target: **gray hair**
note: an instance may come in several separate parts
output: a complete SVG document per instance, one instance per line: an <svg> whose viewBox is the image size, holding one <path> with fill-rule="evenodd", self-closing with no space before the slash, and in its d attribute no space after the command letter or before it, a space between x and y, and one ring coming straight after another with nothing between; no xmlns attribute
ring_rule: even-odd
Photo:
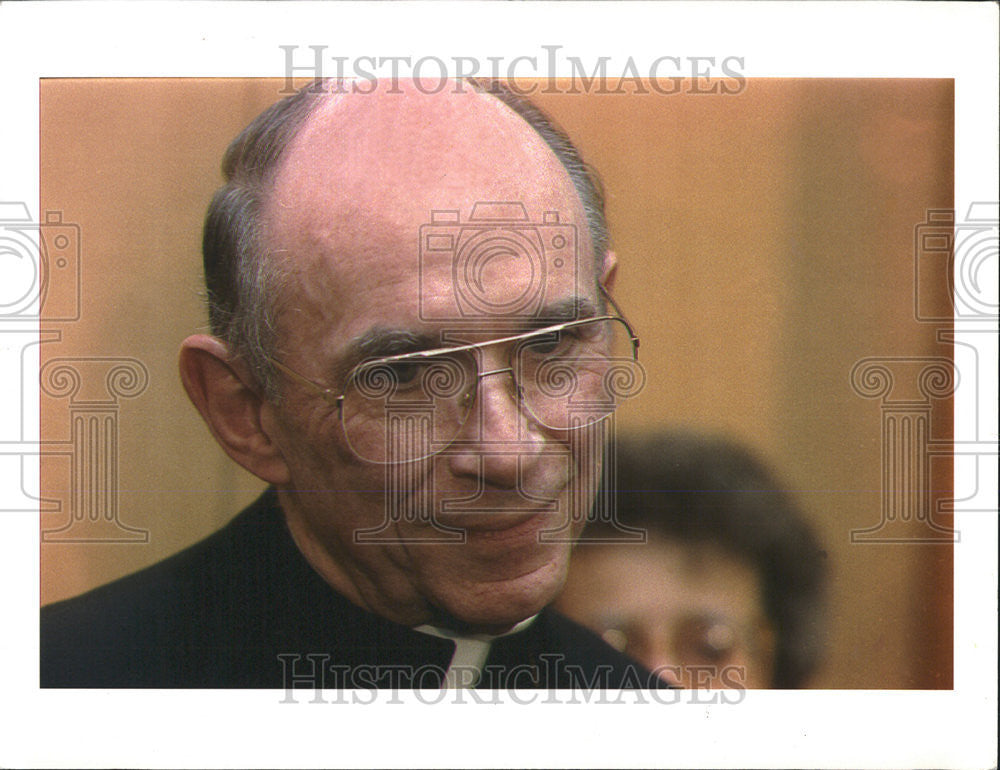
<svg viewBox="0 0 1000 770"><path fill-rule="evenodd" d="M277 391L271 358L275 343L274 302L280 277L274 260L268 259L263 249L259 221L266 191L284 152L308 118L318 101L315 88L304 88L295 94L272 105L251 122L228 147L222 161L224 184L216 191L208 208L203 235L203 261L207 294L209 322L212 333L229 344L234 353L246 362L253 376L269 398L277 398Z"/></svg>
<svg viewBox="0 0 1000 770"><path fill-rule="evenodd" d="M268 259L262 243L260 217L266 194L284 153L327 92L326 81L316 81L266 109L245 128L227 148L222 163L224 182L209 204L203 234L203 259L211 333L227 342L234 354L246 362L253 377L269 399L277 400L279 393L272 360L276 343L275 302L283 279L275 260ZM587 165L569 139L539 108L498 81L466 81L476 90L496 97L526 121L555 153L571 178L586 214L596 262L596 275L600 275L609 240L602 185L595 171Z"/></svg>

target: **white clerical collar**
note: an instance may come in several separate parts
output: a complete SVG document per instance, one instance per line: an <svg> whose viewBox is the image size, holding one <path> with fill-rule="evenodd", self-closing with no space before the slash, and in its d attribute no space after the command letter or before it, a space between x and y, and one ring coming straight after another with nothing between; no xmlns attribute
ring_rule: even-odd
<svg viewBox="0 0 1000 770"><path fill-rule="evenodd" d="M474 687L478 681L488 656L493 640L517 633L531 625L538 615L534 615L519 623L505 633L497 635L480 634L470 635L461 634L452 630L427 624L415 627L414 631L454 641L456 648L441 686L448 689Z"/></svg>

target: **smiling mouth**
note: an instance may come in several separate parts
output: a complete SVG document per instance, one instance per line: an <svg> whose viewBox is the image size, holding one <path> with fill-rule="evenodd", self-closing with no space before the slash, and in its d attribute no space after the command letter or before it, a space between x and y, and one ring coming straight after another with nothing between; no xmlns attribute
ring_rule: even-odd
<svg viewBox="0 0 1000 770"><path fill-rule="evenodd" d="M515 539L527 532L561 531L571 524L570 502L574 499L567 485L544 484L525 489L520 485L516 488L500 488L484 485L464 490L451 490L416 501L427 507L419 520L455 531L461 531L479 540Z"/></svg>
<svg viewBox="0 0 1000 770"><path fill-rule="evenodd" d="M566 499L559 494L532 495L508 494L509 490L499 494L487 494L464 499L440 501L437 519L443 525L473 532L499 532L514 529L536 520L546 526L558 526L560 520L565 518Z"/></svg>
<svg viewBox="0 0 1000 770"><path fill-rule="evenodd" d="M470 520L466 521L461 513L455 516L455 520L448 524L473 533L492 533L503 532L520 528L532 522L545 523L544 520L554 516L553 512L536 511L530 512L479 514L469 514Z"/></svg>
<svg viewBox="0 0 1000 770"><path fill-rule="evenodd" d="M556 533L564 530L569 523L566 516L560 513L544 511L517 515L511 514L495 517L490 522L478 522L467 526L458 521L451 525L464 531L469 544L478 544L490 547L520 547L529 545L533 548L543 543L543 533Z"/></svg>

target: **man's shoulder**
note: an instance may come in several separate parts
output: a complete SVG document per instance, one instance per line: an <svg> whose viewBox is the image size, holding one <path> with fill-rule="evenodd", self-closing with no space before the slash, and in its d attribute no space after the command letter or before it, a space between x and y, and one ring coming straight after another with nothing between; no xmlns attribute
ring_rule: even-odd
<svg viewBox="0 0 1000 770"><path fill-rule="evenodd" d="M267 494L240 513L222 528L185 549L150 566L93 589L81 595L42 607L42 618L51 622L70 618L84 612L90 622L96 617L93 613L116 612L119 608L138 610L176 599L185 589L202 592L206 585L219 579L219 572L230 574L246 563L226 558L240 555L251 556L250 551L257 550L265 535L259 529L271 524L271 512Z"/></svg>
<svg viewBox="0 0 1000 770"><path fill-rule="evenodd" d="M89 686L81 682L100 682L113 687L118 676L130 677L129 682L143 683L145 673L134 669L158 665L149 661L151 654L161 663L178 650L188 649L210 636L223 634L237 622L241 603L238 597L253 594L262 569L273 559L267 555L273 546L273 530L284 526L271 493L265 494L218 531L163 561L77 596L41 608L40 617L41 686ZM101 667L106 661L109 667L105 677Z"/></svg>

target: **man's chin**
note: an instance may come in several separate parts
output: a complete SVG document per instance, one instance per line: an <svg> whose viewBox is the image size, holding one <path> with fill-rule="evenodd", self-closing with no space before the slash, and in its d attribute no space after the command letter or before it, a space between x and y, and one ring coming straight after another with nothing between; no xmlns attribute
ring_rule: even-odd
<svg viewBox="0 0 1000 770"><path fill-rule="evenodd" d="M462 595L450 597L441 603L442 609L439 623L462 633L495 635L505 633L521 622L535 615L554 600L561 588L565 578L565 572L560 565L547 565L546 574L525 576L517 580L501 581L478 586Z"/></svg>

